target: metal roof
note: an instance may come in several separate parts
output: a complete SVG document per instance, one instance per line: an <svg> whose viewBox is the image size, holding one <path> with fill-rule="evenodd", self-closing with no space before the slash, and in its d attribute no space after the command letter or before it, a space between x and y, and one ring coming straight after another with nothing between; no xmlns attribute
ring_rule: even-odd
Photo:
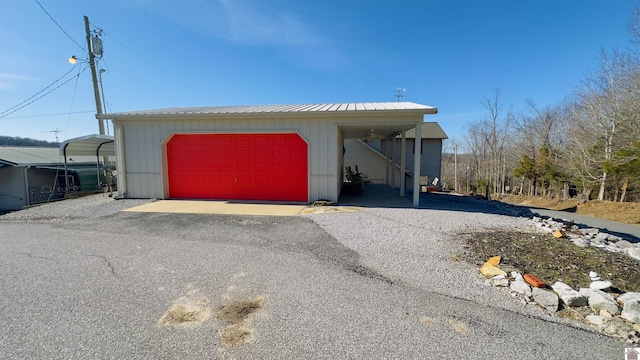
<svg viewBox="0 0 640 360"><path fill-rule="evenodd" d="M279 105L224 106L202 107L170 108L151 110L145 110L113 113L100 115L99 118L106 119L112 119L113 117L144 116L190 115L238 114L265 114L316 113L339 112L396 111L412 111L421 112L424 114L433 114L437 113L438 109L433 107L410 102L374 102L370 103L341 103L319 104Z"/></svg>
<svg viewBox="0 0 640 360"><path fill-rule="evenodd" d="M62 157L66 154L66 156L95 156L102 155L111 156L115 155L114 137L112 136L93 134L67 140L62 143L59 148L59 153Z"/></svg>
<svg viewBox="0 0 640 360"><path fill-rule="evenodd" d="M448 139L447 135L437 122L423 122L421 128L421 139ZM406 138L415 138L415 128L411 128L413 129L407 130L405 134ZM396 136L399 138L400 136Z"/></svg>
<svg viewBox="0 0 640 360"><path fill-rule="evenodd" d="M31 147L22 147L0 146L0 165L19 166L29 166L56 165L64 163L64 158L60 155L57 148ZM96 157L78 156L71 159L68 159L68 161L75 164L82 163L96 163Z"/></svg>

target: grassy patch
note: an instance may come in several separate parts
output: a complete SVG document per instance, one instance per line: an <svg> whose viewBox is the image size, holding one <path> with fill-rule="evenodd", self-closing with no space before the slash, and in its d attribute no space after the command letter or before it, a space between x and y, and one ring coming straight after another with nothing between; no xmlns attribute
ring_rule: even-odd
<svg viewBox="0 0 640 360"><path fill-rule="evenodd" d="M558 239L546 234L535 234L512 231L499 231L464 234L466 253L464 259L480 267L490 257L498 255L503 258L500 267L506 271L517 271L523 273L532 273L550 285L557 281L562 281L576 289L583 287L589 287L590 280L588 275L589 271L595 271L603 278L611 281L615 287L621 291L640 291L640 262L624 254L614 253L593 247L580 248L567 239Z"/></svg>

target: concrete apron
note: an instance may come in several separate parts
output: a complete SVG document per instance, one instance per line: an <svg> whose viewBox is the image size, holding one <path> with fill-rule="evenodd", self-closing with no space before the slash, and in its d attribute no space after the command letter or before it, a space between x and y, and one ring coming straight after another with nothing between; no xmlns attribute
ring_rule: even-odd
<svg viewBox="0 0 640 360"><path fill-rule="evenodd" d="M170 213L209 214L238 215L273 216L294 216L299 214L308 207L305 205L300 205L269 203L252 203L223 201L191 200L159 200L124 210L128 212L145 212Z"/></svg>

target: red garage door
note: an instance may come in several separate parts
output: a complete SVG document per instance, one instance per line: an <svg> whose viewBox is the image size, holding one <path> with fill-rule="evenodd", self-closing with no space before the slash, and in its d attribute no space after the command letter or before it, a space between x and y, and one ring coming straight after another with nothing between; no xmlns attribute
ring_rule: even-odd
<svg viewBox="0 0 640 360"><path fill-rule="evenodd" d="M173 136L167 145L167 154L169 193L171 198L222 199L298 201L308 202L308 145L298 134L181 134Z"/></svg>

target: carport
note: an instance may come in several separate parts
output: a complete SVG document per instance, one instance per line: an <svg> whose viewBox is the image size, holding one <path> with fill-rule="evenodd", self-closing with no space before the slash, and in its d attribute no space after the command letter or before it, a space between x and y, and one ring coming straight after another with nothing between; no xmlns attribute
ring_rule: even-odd
<svg viewBox="0 0 640 360"><path fill-rule="evenodd" d="M105 165L109 155L110 156L115 156L115 140L113 136L94 134L66 140L59 146L59 154L64 157L65 183L66 188L69 188L69 182L67 162L69 156L95 156L96 160L96 172L98 181L98 185L100 185L100 166L101 164L100 157L103 156L103 165Z"/></svg>

